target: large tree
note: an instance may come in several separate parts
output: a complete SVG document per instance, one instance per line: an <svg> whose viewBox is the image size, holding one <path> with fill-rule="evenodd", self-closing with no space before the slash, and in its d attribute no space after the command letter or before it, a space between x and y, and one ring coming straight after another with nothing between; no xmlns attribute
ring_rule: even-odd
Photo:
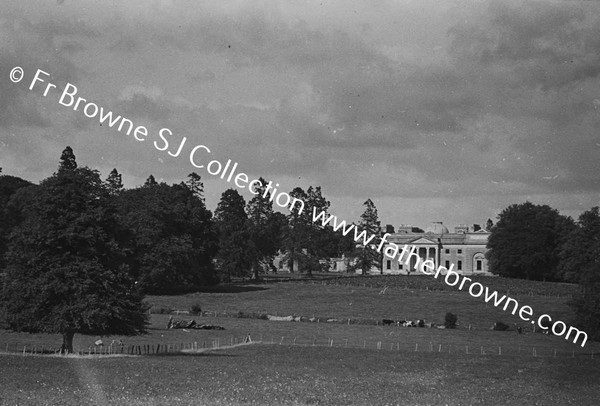
<svg viewBox="0 0 600 406"><path fill-rule="evenodd" d="M565 231L570 229L572 222L570 218L560 215L558 211L546 205L536 205L529 202L514 204L506 208L499 214L497 223L492 227L487 246L488 250L487 255L491 272L501 276L516 278L538 280L561 280L557 275L558 253Z"/></svg>
<svg viewBox="0 0 600 406"><path fill-rule="evenodd" d="M559 254L558 275L564 281L577 283L582 275L587 272L589 267L593 266L600 257L600 214L598 206L593 208L581 214L577 222L568 233L565 233Z"/></svg>
<svg viewBox="0 0 600 406"><path fill-rule="evenodd" d="M255 255L254 254L252 266L254 277L257 281L260 277L260 274L266 272L273 267L273 260L278 251L282 248L282 235L285 225L285 216L281 213L273 211L273 202L269 200L268 196L263 197L266 189L264 178L259 178L263 186L255 188L255 193L257 193L248 203L246 209L248 217L248 230L250 242L253 246Z"/></svg>
<svg viewBox="0 0 600 406"><path fill-rule="evenodd" d="M110 194L117 195L123 191L124 189L122 181L122 177L119 173L115 167L108 176L105 182Z"/></svg>
<svg viewBox="0 0 600 406"><path fill-rule="evenodd" d="M219 241L219 250L216 258L219 270L221 274L221 279L227 282L231 281L231 276L238 276L245 277L250 276L251 269L257 255L256 250L250 239L248 227L248 219L245 209L245 203L244 199L236 189L229 189L222 193L221 199L215 211L215 224L218 231Z"/></svg>
<svg viewBox="0 0 600 406"><path fill-rule="evenodd" d="M18 214L13 211L9 206L9 202L12 196L19 190L32 185L31 183L23 179L17 177L6 175L0 175L0 274L2 274L5 264L4 260L6 253L8 238L12 228L20 221Z"/></svg>
<svg viewBox="0 0 600 406"><path fill-rule="evenodd" d="M127 269L119 225L109 202L110 196L97 171L78 167L72 150L68 147L63 153L58 172L41 182L39 186L31 189L26 202L20 201L23 220L12 232L7 259L6 279L0 299L9 327L17 331L53 333L62 334L64 350L73 351L73 337L75 333L108 335L108 334L131 335L144 333L147 325L147 308Z"/></svg>
<svg viewBox="0 0 600 406"><path fill-rule="evenodd" d="M590 334L590 338L595 340L600 341L600 262L596 256L596 259L587 265L579 277L580 286L580 290L569 303L575 312L576 316L575 324Z"/></svg>
<svg viewBox="0 0 600 406"><path fill-rule="evenodd" d="M307 248L308 235L311 225L311 220L309 216L312 210L305 204L304 210L301 213L297 210L291 210L287 217L287 225L284 230L283 243L285 251L284 257L288 264L290 271L301 270L294 268L297 263L301 269ZM288 194L293 198L306 202L307 198L306 192L301 187L296 187Z"/></svg>
<svg viewBox="0 0 600 406"><path fill-rule="evenodd" d="M167 294L191 291L216 282L213 263L217 248L211 213L206 207L202 198L184 183L169 185L150 181L143 186L121 192L116 198L121 221L127 228L129 234L128 247L132 253L130 262L132 274L145 293Z"/></svg>
<svg viewBox="0 0 600 406"><path fill-rule="evenodd" d="M378 243L381 232L381 227L376 206L369 198L363 205L365 209L361 216L361 219L358 225L358 229L362 232L366 232L366 236L367 240L374 235L376 236L370 245ZM382 255L377 250L370 246L362 245L363 239L356 249L356 260L355 268L361 270L362 275L366 275L372 268L377 268L381 270Z"/></svg>

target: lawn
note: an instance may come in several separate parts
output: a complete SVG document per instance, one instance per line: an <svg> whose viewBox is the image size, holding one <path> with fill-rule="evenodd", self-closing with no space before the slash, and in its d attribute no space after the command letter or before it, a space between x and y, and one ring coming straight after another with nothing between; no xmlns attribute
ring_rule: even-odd
<svg viewBox="0 0 600 406"><path fill-rule="evenodd" d="M1 354L7 347L30 350L60 346L59 335L22 334L0 330L0 404L119 404L281 405L492 404L596 404L600 391L600 343L589 343L584 349L561 338L531 332L530 328L524 333L490 331L491 324L500 320L512 325L518 318L460 292L390 286L386 289L347 284L283 282L258 285L236 285L188 295L147 297L154 309L189 310L194 303L202 306L205 316L174 316L195 318L198 322L223 326L225 330L166 330L168 314L152 314L148 334L140 337L120 337L126 345L170 346L178 348L195 346L201 351L148 356L63 358L44 356ZM514 295L520 303L532 306L538 313L550 313L554 319L568 320L573 316L566 302L569 296ZM441 324L447 310L459 316L459 329L452 330L374 325L382 319L423 319ZM277 322L252 318L234 318L239 312L314 317L320 322ZM75 347L86 352L99 337L75 335ZM254 344L238 346L249 334ZM105 343L119 337L103 337Z"/></svg>
<svg viewBox="0 0 600 406"><path fill-rule="evenodd" d="M525 358L517 362L511 357L379 351L336 348L253 345L201 354L166 356L80 359L37 357L3 356L0 366L0 404L73 405L91 404L146 405L493 405L517 404L522 405L574 404L595 405L600 394L600 370L596 361L544 358Z"/></svg>

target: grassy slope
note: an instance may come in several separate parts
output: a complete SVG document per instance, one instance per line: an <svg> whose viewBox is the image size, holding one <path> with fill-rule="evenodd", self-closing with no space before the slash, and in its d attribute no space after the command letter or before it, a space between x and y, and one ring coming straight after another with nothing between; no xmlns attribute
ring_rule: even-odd
<svg viewBox="0 0 600 406"><path fill-rule="evenodd" d="M197 331L165 330L167 315L153 315L150 335L123 339L127 343L153 343L210 342L218 339L222 345L250 333L254 340L283 341L284 345L243 347L215 352L213 356L200 355L107 359L61 359L41 357L0 356L0 404L86 404L91 398L119 404L252 404L317 404L568 404L577 399L579 404L594 404L600 393L600 356L592 360L589 354L600 349L597 343L588 345L574 360L568 356L576 346L560 338L529 333L518 336L514 331L494 332L487 329L497 319L509 323L519 319L462 293L389 288L383 295L380 288L285 283L243 288L236 293L206 293L177 296L149 297L151 304L185 310L198 301L205 310L235 312L241 310L283 315L289 314L343 318L421 318L440 323L446 311L456 312L462 325L472 324L476 330L446 330L321 323L295 323L233 318L202 318L203 322L225 326L225 331ZM516 296L522 303L565 321L571 316L564 297ZM0 330L0 352L5 342L60 345L59 336L17 334ZM97 338L77 335L74 345L85 348ZM321 347L331 338L337 348ZM382 342L384 351L375 350L377 342ZM543 358L531 356L533 347ZM497 353L502 346L502 356L489 356ZM299 346L289 347L294 338ZM552 358L554 349L558 351L558 358ZM482 346L488 355L479 355ZM366 340L368 349L360 348Z"/></svg>
<svg viewBox="0 0 600 406"><path fill-rule="evenodd" d="M389 288L381 295L382 289L365 287L334 285L317 285L294 283L280 283L282 284L249 286L248 291L236 293L198 293L175 297L171 296L149 296L149 301L155 306L187 310L195 303L200 303L204 311L235 312L239 311L252 312L261 312L280 315L320 316L326 318L365 318L379 320L383 318L412 320L423 319L442 325L447 310L457 314L461 325L466 326L471 325L478 328L489 328L494 322L502 320L507 323L521 322L519 318L484 302L482 298L474 299L466 292L427 291L396 288ZM520 304L528 304L539 314L549 313L555 320L566 320L573 316L563 297L514 295Z"/></svg>

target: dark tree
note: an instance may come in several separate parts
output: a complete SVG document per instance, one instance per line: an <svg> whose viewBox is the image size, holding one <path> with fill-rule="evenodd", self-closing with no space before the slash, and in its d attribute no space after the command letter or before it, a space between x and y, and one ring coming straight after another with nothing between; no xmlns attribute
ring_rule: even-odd
<svg viewBox="0 0 600 406"><path fill-rule="evenodd" d="M18 224L21 219L19 213L8 206L12 196L16 194L19 190L32 185L31 183L23 179L17 177L6 175L0 175L0 274L5 266L5 258L7 247L8 238L12 228Z"/></svg>
<svg viewBox="0 0 600 406"><path fill-rule="evenodd" d="M284 231L284 237L285 259L288 262L290 271L294 273L295 263L301 264L306 251L309 231L311 226L310 224L311 220L306 213L313 210L305 206L304 210L301 214L296 210L291 210L287 217L287 226ZM288 194L292 197L306 202L307 198L306 192L301 187L296 187Z"/></svg>
<svg viewBox="0 0 600 406"><path fill-rule="evenodd" d="M75 170L77 167L76 159L73 151L71 147L67 146L63 151L60 160L59 167L59 171L68 170Z"/></svg>
<svg viewBox="0 0 600 406"><path fill-rule="evenodd" d="M106 335L110 334L131 335L144 333L147 325L147 308L126 267L125 253L121 246L119 227L109 201L109 194L98 173L86 167L78 168L69 147L63 154L59 171L30 190L28 202L22 202L23 221L13 230L7 258L7 270L5 283L0 300L7 316L7 324L12 330L30 332L58 333L63 335L63 349L73 351L73 337L76 333Z"/></svg>
<svg viewBox="0 0 600 406"><path fill-rule="evenodd" d="M593 340L600 341L600 262L597 256L594 261L586 266L579 278L580 286L580 290L569 303L575 312L576 316L576 320L575 324L588 333Z"/></svg>
<svg viewBox="0 0 600 406"><path fill-rule="evenodd" d="M527 202L520 204L514 204L503 210L498 217L498 221L492 229L487 245L488 251L485 255L488 259L491 272L505 277L538 280L557 280L557 273L558 253L563 232L569 228L570 219L561 215L555 210L546 205L537 205Z"/></svg>
<svg viewBox="0 0 600 406"><path fill-rule="evenodd" d="M145 187L150 187L158 185L158 184L155 179L153 175L151 173L147 179L144 184Z"/></svg>
<svg viewBox="0 0 600 406"><path fill-rule="evenodd" d="M489 217L488 220L487 219L485 230L489 232L492 230L493 224L493 222Z"/></svg>
<svg viewBox="0 0 600 406"><path fill-rule="evenodd" d="M373 235L377 237L368 245L377 244L379 241L379 237L381 233L381 228L376 207L370 198L364 202L365 209L357 228L361 231L365 231L368 238ZM362 238L359 245L357 244L356 260L355 269L361 269L363 275L365 275L374 267L381 269L381 265L382 255L377 250L370 246L364 246Z"/></svg>
<svg viewBox="0 0 600 406"><path fill-rule="evenodd" d="M594 207L580 215L577 223L573 225L570 231L565 233L559 254L558 273L559 278L567 282L577 283L582 275L588 272L590 268L594 267L600 257L600 212L598 207Z"/></svg>
<svg viewBox="0 0 600 406"><path fill-rule="evenodd" d="M394 226L389 224L386 224L386 225L385 233L394 234L395 232Z"/></svg>
<svg viewBox="0 0 600 406"><path fill-rule="evenodd" d="M244 277L249 276L253 264L257 256L255 247L251 242L248 227L248 219L245 209L245 202L243 197L234 189L229 189L222 193L221 199L215 211L215 224L218 231L219 241L219 250L216 258L222 280L230 282L232 276L240 276Z"/></svg>
<svg viewBox="0 0 600 406"><path fill-rule="evenodd" d="M194 172L193 172L188 175L188 180L186 184L195 196L204 201L204 186L201 180L201 176Z"/></svg>
<svg viewBox="0 0 600 406"><path fill-rule="evenodd" d="M110 194L115 195L119 194L123 189L122 178L121 173L120 175L115 167L107 177L106 181L106 185Z"/></svg>
<svg viewBox="0 0 600 406"><path fill-rule="evenodd" d="M308 276L312 276L312 273L322 271L328 267L326 261L335 254L337 240L331 238L333 233L331 226L324 227L312 221L313 211L329 214L330 203L322 194L321 186L314 187L310 185L307 190L305 203L307 207L303 213L306 230L304 245L305 249L302 256L301 265Z"/></svg>
<svg viewBox="0 0 600 406"><path fill-rule="evenodd" d="M145 293L159 294L170 294L191 291L216 282L214 273L213 260L217 248L211 213L206 208L204 202L183 183L170 186L165 183L161 183L123 191L116 199L121 221L129 231L128 248L132 253L130 257L131 273Z"/></svg>
<svg viewBox="0 0 600 406"><path fill-rule="evenodd" d="M255 189L256 195L247 203L248 225L248 229L250 241L254 248L255 255L252 266L254 277L257 281L260 277L260 274L266 272L273 267L273 260L278 251L282 248L282 233L286 225L284 216L280 213L273 211L273 202L269 200L268 196L263 197L266 187L262 186ZM261 178L262 185L266 184L265 179Z"/></svg>

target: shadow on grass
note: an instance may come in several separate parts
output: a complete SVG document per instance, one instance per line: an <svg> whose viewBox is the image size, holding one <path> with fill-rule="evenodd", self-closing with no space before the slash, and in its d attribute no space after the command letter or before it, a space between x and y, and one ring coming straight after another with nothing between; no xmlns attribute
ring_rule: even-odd
<svg viewBox="0 0 600 406"><path fill-rule="evenodd" d="M204 351L200 351L196 352L192 351L188 352L175 352L163 353L147 355L149 357L239 357L236 355L226 353L216 352L216 350L206 350Z"/></svg>
<svg viewBox="0 0 600 406"><path fill-rule="evenodd" d="M239 293L268 290L268 287L258 286L256 284L246 283L230 283L232 284L227 284L211 286L202 287L197 290L198 293Z"/></svg>

